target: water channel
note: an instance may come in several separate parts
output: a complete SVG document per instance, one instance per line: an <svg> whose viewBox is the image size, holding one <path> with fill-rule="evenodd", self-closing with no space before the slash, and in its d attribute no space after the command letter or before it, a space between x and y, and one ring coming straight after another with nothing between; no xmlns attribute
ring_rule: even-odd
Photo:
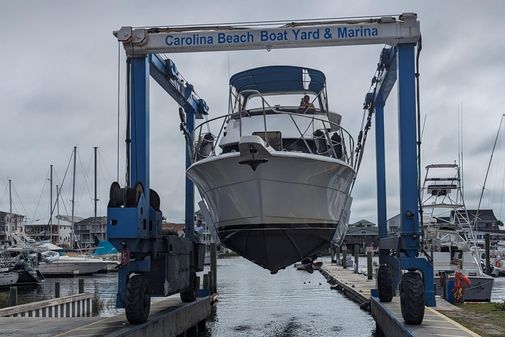
<svg viewBox="0 0 505 337"><path fill-rule="evenodd" d="M369 314L359 309L359 306L336 291L330 289L329 285L320 273L316 271L312 274L289 267L274 275L250 262L240 257L218 258L218 284L219 298L215 314L208 323L208 332L202 335L210 337L249 336L285 337L290 336L374 336L375 322ZM108 273L84 277L85 283L85 291L97 293L104 305L100 316L109 316L120 311L114 308L117 288L117 273ZM37 288L19 288L20 299L24 302L52 298L54 294L54 282L60 282L62 296L78 292L78 278L49 278ZM492 301L502 301L505 297L505 278L495 278ZM360 258L360 265L364 265L365 260Z"/></svg>

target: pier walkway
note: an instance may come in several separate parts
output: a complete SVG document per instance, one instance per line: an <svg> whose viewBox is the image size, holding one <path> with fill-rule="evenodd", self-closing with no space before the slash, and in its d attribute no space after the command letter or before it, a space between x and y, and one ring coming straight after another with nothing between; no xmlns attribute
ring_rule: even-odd
<svg viewBox="0 0 505 337"><path fill-rule="evenodd" d="M124 313L109 317L69 318L9 317L0 318L1 336L29 337L33 336L44 337L54 336L58 337L127 336L143 337L152 336L176 336L184 334L188 330L197 331L198 325L203 326L211 314L212 306L210 296L198 298L195 302L187 303L180 302L178 294L158 301L152 301L149 320L145 324L135 325L129 325Z"/></svg>
<svg viewBox="0 0 505 337"><path fill-rule="evenodd" d="M391 303L381 303L378 298L371 296L371 291L375 286L375 280L368 280L366 276L354 273L353 268L345 268L331 264L325 264L321 267L320 271L334 288L340 291L346 296L357 303L363 308L370 306L370 310L378 326L384 333L386 337L415 336L424 337L422 336L445 337L455 336L462 337L477 337L480 336L437 311L440 310L462 310L442 299L437 297L437 306L433 308L426 307L424 319L422 325L408 325L404 323L401 312L400 301L398 296L394 297Z"/></svg>

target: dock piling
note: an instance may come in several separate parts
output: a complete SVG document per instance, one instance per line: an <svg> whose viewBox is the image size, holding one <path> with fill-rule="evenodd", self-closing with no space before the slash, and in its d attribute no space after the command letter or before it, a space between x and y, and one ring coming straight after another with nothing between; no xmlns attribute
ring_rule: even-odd
<svg viewBox="0 0 505 337"><path fill-rule="evenodd" d="M342 254L343 252L342 261L342 265L344 269L347 269L347 249L345 245L343 246L342 247Z"/></svg>
<svg viewBox="0 0 505 337"><path fill-rule="evenodd" d="M372 280L373 278L373 273L372 256L373 252L370 250L368 251L367 252L367 278L368 280Z"/></svg>
<svg viewBox="0 0 505 337"><path fill-rule="evenodd" d="M210 265L211 271L212 273L209 282L210 280L210 288L212 293L217 293L217 255L216 244L211 242L210 247Z"/></svg>
<svg viewBox="0 0 505 337"><path fill-rule="evenodd" d="M485 235L485 272L488 276L489 275L491 274L490 257L490 235L491 234L487 233Z"/></svg>
<svg viewBox="0 0 505 337"><path fill-rule="evenodd" d="M9 288L9 306L16 306L18 303L18 294L17 287L15 286Z"/></svg>
<svg viewBox="0 0 505 337"><path fill-rule="evenodd" d="M209 284L209 274L207 273L203 275L203 289L210 289Z"/></svg>
<svg viewBox="0 0 505 337"><path fill-rule="evenodd" d="M79 279L78 282L78 293L80 294L84 293L84 279Z"/></svg>
<svg viewBox="0 0 505 337"><path fill-rule="evenodd" d="M359 269L359 245L354 245L354 273L358 273Z"/></svg>

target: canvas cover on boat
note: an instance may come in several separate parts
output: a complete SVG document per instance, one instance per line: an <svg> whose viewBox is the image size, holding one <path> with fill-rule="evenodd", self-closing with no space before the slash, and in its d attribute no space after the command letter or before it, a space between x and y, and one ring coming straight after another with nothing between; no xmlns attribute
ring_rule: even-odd
<svg viewBox="0 0 505 337"><path fill-rule="evenodd" d="M281 92L312 92L316 94L320 92L325 87L325 76L321 71L304 67L290 66L267 66L247 70L233 75L230 79L230 85L246 97L255 93L241 93L245 90L256 90L263 94Z"/></svg>

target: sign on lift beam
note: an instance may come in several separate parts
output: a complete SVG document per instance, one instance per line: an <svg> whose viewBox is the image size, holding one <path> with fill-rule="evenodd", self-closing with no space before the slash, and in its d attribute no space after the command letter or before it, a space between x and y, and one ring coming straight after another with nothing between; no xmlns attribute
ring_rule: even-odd
<svg viewBox="0 0 505 337"><path fill-rule="evenodd" d="M128 56L141 56L151 53L171 53L260 49L291 48L348 45L384 44L395 46L399 43L416 43L420 36L420 27L416 14L406 13L396 17L391 16L378 18L370 18L347 20L336 20L324 22L294 22L275 28L251 28L243 26L185 27L165 28L161 27L141 28L124 27L113 33L124 46Z"/></svg>

